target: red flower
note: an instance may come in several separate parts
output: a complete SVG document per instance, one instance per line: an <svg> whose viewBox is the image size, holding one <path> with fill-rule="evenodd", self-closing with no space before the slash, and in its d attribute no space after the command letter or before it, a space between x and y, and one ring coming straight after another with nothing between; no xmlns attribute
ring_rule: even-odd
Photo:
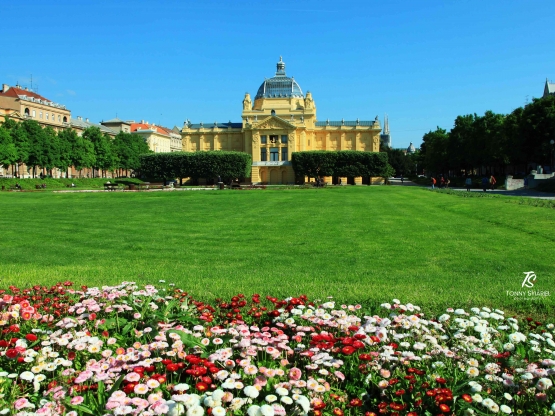
<svg viewBox="0 0 555 416"><path fill-rule="evenodd" d="M76 353L74 351L70 351L68 354L68 360L74 360L76 356Z"/></svg>
<svg viewBox="0 0 555 416"><path fill-rule="evenodd" d="M169 372L176 372L179 368L178 364L174 363L171 363L166 366L166 370Z"/></svg>
<svg viewBox="0 0 555 416"><path fill-rule="evenodd" d="M473 399L472 398L469 394L464 394L460 397L462 397L462 399L468 403L472 403Z"/></svg>
<svg viewBox="0 0 555 416"><path fill-rule="evenodd" d="M450 407L446 404L443 404L443 403L439 405L440 410L445 413L450 411Z"/></svg>
<svg viewBox="0 0 555 416"><path fill-rule="evenodd" d="M39 338L34 334L28 334L24 337L30 342L33 342L37 340Z"/></svg>
<svg viewBox="0 0 555 416"><path fill-rule="evenodd" d="M350 406L355 407L359 407L363 405L363 404L362 400L358 398L355 398L350 401Z"/></svg>
<svg viewBox="0 0 555 416"><path fill-rule="evenodd" d="M389 407L393 410L403 410L405 407L405 405L401 403L390 403Z"/></svg>
<svg viewBox="0 0 555 416"><path fill-rule="evenodd" d="M11 359L15 359L18 354L18 353L16 349L8 349L6 352L6 356Z"/></svg>
<svg viewBox="0 0 555 416"><path fill-rule="evenodd" d="M349 345L350 346L346 346L341 349L342 353L346 355L350 355L354 353L356 350L355 348Z"/></svg>
<svg viewBox="0 0 555 416"><path fill-rule="evenodd" d="M333 413L336 416L343 416L344 414L343 410L339 408L334 408Z"/></svg>
<svg viewBox="0 0 555 416"><path fill-rule="evenodd" d="M398 389L395 393L395 395L399 396L403 396L401 395L405 394L405 390L401 389L399 391Z"/></svg>
<svg viewBox="0 0 555 416"><path fill-rule="evenodd" d="M444 384L446 383L446 379L439 377L437 379L436 377L436 382L440 384Z"/></svg>
<svg viewBox="0 0 555 416"><path fill-rule="evenodd" d="M195 385L196 389L201 392L206 392L204 391L208 390L208 386L207 384L203 382L200 382Z"/></svg>

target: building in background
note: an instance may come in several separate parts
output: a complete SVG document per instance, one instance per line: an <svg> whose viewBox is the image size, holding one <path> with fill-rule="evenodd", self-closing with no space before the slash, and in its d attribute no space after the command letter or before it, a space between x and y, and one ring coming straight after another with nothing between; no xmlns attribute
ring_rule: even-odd
<svg viewBox="0 0 555 416"><path fill-rule="evenodd" d="M121 131L141 136L149 146L150 150L156 153L182 151L182 139L179 128L175 127L172 129L154 124L144 120L137 122L133 120L125 121L117 118L101 122L104 127L109 128L117 132Z"/></svg>
<svg viewBox="0 0 555 416"><path fill-rule="evenodd" d="M391 137L390 134L388 121L388 117L386 114L384 117L384 127L383 132L380 136L380 140L383 147L393 148L392 147Z"/></svg>
<svg viewBox="0 0 555 416"><path fill-rule="evenodd" d="M543 97L545 97L549 95L555 95L555 83L549 82L547 78L545 83Z"/></svg>
<svg viewBox="0 0 555 416"><path fill-rule="evenodd" d="M350 150L378 152L381 128L377 116L374 120L334 121L318 121L316 115L316 106L311 93L307 91L306 96L295 79L286 76L285 64L280 57L274 77L265 80L260 86L252 102L250 94L245 93L241 122L192 123L186 120L181 131L183 150L191 152L197 151L218 150L240 151L249 153L253 159L251 179L253 183L287 184L295 181L291 160L291 152L314 150ZM350 178L354 183L362 184L363 178ZM333 178L323 178L327 183L332 182Z"/></svg>
<svg viewBox="0 0 555 416"><path fill-rule="evenodd" d="M49 126L58 131L68 127L71 120L71 112L64 105L56 103L46 98L27 88L23 88L18 85L12 87L6 84L2 84L2 89L0 92L0 115L7 115L15 120L21 121L27 119L35 120L43 127Z"/></svg>
<svg viewBox="0 0 555 416"><path fill-rule="evenodd" d="M82 136L84 130L90 127L95 127L99 128L101 132L109 136L113 139L118 133L118 131L106 126L101 123L96 123L92 122L87 118L84 119L80 116L76 116L78 117L72 119L70 125L72 129L76 131L79 136Z"/></svg>

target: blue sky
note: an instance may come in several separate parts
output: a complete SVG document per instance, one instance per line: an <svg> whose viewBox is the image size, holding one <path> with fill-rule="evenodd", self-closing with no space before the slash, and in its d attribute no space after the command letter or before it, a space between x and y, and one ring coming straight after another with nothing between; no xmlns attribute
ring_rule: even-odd
<svg viewBox="0 0 555 416"><path fill-rule="evenodd" d="M371 120L388 114L394 147L406 147L411 141L418 146L424 133L438 126L450 129L456 116L471 113L483 114L487 109L504 114L542 94L545 78L555 79L555 1L325 1L216 1L212 0L147 2L141 1L28 1L3 4L0 31L3 41L0 63L0 83L30 85L31 73L39 94L69 107L73 117L81 116L97 122L115 117L154 122L170 127L181 126L186 118L194 122L239 121L245 91L254 95L265 77L274 76L276 63L282 54L288 76L293 76L304 91L312 91L319 120Z"/></svg>

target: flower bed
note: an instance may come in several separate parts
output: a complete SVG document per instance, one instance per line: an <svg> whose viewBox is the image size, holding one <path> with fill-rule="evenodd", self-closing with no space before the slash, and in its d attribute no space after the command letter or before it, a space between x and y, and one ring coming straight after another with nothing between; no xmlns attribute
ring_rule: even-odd
<svg viewBox="0 0 555 416"><path fill-rule="evenodd" d="M370 316L358 305L337 305L332 301L311 301L305 296L283 299L239 294L228 301L219 299L210 304L193 300L187 293L173 287L139 287L129 282L113 287L71 289L70 281L47 288L37 286L23 290L13 287L1 292L0 383L0 414L85 415L260 415L455 415L514 414L546 415L555 410L552 384L555 372L553 325L507 317L502 311L485 308L451 309L439 317L426 316L417 306L394 300L392 304L383 304L383 314Z"/></svg>

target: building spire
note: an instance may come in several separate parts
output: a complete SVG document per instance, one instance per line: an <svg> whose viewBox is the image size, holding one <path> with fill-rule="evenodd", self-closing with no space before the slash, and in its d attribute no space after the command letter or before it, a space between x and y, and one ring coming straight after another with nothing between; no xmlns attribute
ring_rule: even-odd
<svg viewBox="0 0 555 416"><path fill-rule="evenodd" d="M280 60L277 64L277 67L276 76L285 76L285 64L282 60L282 56L280 56Z"/></svg>
<svg viewBox="0 0 555 416"><path fill-rule="evenodd" d="M384 134L385 134L389 135L390 133L389 129L388 118L387 114L385 114L384 119Z"/></svg>

